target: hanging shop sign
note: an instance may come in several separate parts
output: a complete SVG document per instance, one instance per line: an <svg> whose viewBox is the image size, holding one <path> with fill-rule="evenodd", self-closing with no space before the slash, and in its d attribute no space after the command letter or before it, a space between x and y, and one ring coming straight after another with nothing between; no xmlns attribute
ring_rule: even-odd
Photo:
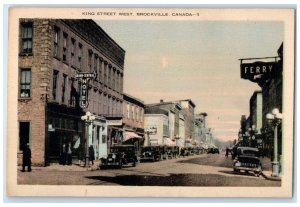
<svg viewBox="0 0 300 207"><path fill-rule="evenodd" d="M242 63L241 65L241 69L240 74L241 72L241 78L251 80L249 81L257 82L261 79L263 78L266 79L274 77L278 67L278 62L255 62L251 63Z"/></svg>
<svg viewBox="0 0 300 207"><path fill-rule="evenodd" d="M77 73L76 75L76 79L81 83L80 96L79 104L81 108L87 108L88 106L88 84L90 79L96 79L96 73L87 73L83 72L81 73Z"/></svg>

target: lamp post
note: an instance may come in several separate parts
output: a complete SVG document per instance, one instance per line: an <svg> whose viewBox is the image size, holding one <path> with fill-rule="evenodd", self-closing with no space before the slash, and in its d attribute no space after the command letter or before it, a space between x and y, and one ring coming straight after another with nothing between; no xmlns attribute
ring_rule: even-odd
<svg viewBox="0 0 300 207"><path fill-rule="evenodd" d="M249 133L249 140L251 144L250 143L251 147L256 147L254 145L255 135L257 131L256 132L256 128L255 125L252 125L252 127L248 129Z"/></svg>
<svg viewBox="0 0 300 207"><path fill-rule="evenodd" d="M280 114L279 109L276 108L272 110L272 113L268 113L266 116L266 117L269 121L271 123L274 125L274 153L272 165L272 176L274 177L278 177L279 175L279 171L278 154L278 145L277 128L279 124L280 124L283 117L281 113Z"/></svg>
<svg viewBox="0 0 300 207"><path fill-rule="evenodd" d="M85 115L81 117L81 121L82 119L85 123L85 127L86 141L86 161L85 166L88 170L89 166L89 128L90 124L92 124L96 117L90 112L88 110Z"/></svg>

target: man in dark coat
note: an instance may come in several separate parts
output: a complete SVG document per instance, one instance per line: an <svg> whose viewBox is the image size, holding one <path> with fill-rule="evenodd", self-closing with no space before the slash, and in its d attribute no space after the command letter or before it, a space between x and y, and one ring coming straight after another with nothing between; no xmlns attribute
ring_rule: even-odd
<svg viewBox="0 0 300 207"><path fill-rule="evenodd" d="M27 143L23 149L23 159L22 168L22 172L25 172L25 168L27 165L28 169L28 172L32 171L31 170L31 151L29 147L29 143L28 145Z"/></svg>
<svg viewBox="0 0 300 207"><path fill-rule="evenodd" d="M93 166L94 164L95 157L94 153L94 149L92 145L90 145L89 148L89 161L93 162L92 163Z"/></svg>

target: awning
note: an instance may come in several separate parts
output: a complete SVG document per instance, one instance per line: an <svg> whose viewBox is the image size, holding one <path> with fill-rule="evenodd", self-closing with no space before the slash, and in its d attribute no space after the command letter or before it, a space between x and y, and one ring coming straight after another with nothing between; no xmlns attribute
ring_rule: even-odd
<svg viewBox="0 0 300 207"><path fill-rule="evenodd" d="M164 144L168 146L176 146L176 143L169 138L164 138Z"/></svg>
<svg viewBox="0 0 300 207"><path fill-rule="evenodd" d="M123 142L127 141L127 140L136 138L137 139L142 139L142 137L133 132L131 132L125 131L124 134L125 134Z"/></svg>

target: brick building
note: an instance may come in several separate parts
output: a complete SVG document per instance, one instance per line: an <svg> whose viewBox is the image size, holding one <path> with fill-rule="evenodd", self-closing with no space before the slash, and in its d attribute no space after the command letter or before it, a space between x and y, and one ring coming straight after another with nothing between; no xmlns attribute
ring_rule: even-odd
<svg viewBox="0 0 300 207"><path fill-rule="evenodd" d="M74 159L82 159L85 153L86 141L84 130L84 125L81 120L81 116L88 110L96 116L96 120L88 129L89 144L94 145L96 158L106 155L107 145L111 137L110 128L107 124L107 120L122 118L123 100L123 80L125 51L113 40L92 20L42 19L20 19L19 35L19 86L18 109L19 131L19 148L18 157L21 158L23 145L29 142L32 152L32 161L34 165L45 165L50 162L58 162L65 145L70 145ZM91 80L88 85L88 97L89 105L84 110L79 107L81 84L74 76L80 72L96 72L96 80Z"/></svg>
<svg viewBox="0 0 300 207"><path fill-rule="evenodd" d="M144 111L145 107L144 102L128 94L124 93L123 110L123 127L124 131L123 138L123 143L130 144L135 144L140 150L140 148L144 143Z"/></svg>

